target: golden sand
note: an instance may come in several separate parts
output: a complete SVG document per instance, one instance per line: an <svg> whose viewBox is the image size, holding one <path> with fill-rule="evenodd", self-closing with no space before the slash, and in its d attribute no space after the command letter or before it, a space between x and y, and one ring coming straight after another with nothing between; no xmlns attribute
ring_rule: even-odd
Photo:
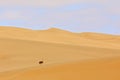
<svg viewBox="0 0 120 80"><path fill-rule="evenodd" d="M32 79L39 80L120 80L120 36L96 33L89 33L91 32L85 33L73 33L66 31L54 28L40 31L41 30L32 30L19 28L11 27L0 27L0 80L34 80ZM44 62L43 64L39 64L39 60Z"/></svg>

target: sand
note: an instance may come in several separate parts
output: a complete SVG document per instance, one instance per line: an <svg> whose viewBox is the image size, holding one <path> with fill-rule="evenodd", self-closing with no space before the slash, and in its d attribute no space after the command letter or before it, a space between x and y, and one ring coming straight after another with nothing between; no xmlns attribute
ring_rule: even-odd
<svg viewBox="0 0 120 80"><path fill-rule="evenodd" d="M120 36L116 35L112 35L97 33L86 32L84 33L74 33L54 28L46 30L32 30L19 28L11 27L2 27L1 25L0 30L0 80L34 80L32 79L39 80L120 80ZM44 61L44 63L39 65L39 61Z"/></svg>

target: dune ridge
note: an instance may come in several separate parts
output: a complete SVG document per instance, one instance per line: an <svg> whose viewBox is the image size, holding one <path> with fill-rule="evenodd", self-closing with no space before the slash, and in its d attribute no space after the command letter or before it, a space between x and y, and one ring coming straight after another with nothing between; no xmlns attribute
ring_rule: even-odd
<svg viewBox="0 0 120 80"><path fill-rule="evenodd" d="M80 33L82 34L76 33L72 33L68 31L58 29L54 28L53 28L46 30L32 30L19 28L11 27L0 27L0 37L7 38L18 39L25 40L40 41L44 42L57 43L67 44L78 45L88 46L101 47L101 46L105 48L120 48L120 44L119 46L118 44L120 41L119 37L117 36L102 34L94 33L90 34L92 33ZM98 40L97 38L101 39L103 40ZM107 37L107 41L106 39Z"/></svg>

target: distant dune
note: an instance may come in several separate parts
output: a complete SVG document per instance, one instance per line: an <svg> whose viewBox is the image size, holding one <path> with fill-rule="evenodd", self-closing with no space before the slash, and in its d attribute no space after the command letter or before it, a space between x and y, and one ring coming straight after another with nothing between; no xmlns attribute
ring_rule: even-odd
<svg viewBox="0 0 120 80"><path fill-rule="evenodd" d="M120 36L116 35L112 35L106 34L87 32L81 33L74 33L67 31L54 28L53 28L46 30L34 30L26 29L11 27L2 27L1 25L0 30L0 80L34 80L32 79L39 80L120 80ZM43 61L43 64L39 64L39 61Z"/></svg>
<svg viewBox="0 0 120 80"><path fill-rule="evenodd" d="M8 38L15 39L24 40L39 41L53 43L60 43L64 44L79 45L87 46L102 47L100 46L107 48L120 48L120 45L119 46L118 43L120 44L120 40L120 36L110 35L103 34L97 33L91 33L89 32L85 33L87 32L83 33L72 33L67 31L54 28L53 28L46 30L32 30L19 28L11 27L0 27L0 37L3 38Z"/></svg>

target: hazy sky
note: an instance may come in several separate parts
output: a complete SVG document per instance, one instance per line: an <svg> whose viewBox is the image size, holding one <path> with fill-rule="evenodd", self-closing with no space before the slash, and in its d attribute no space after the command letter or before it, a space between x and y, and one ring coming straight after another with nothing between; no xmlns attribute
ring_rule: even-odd
<svg viewBox="0 0 120 80"><path fill-rule="evenodd" d="M75 32L99 32L115 34L120 34L120 0L1 0L0 3L0 25L9 26L14 26L27 28L36 29L46 29L51 27L55 27L59 28L64 29Z"/></svg>

